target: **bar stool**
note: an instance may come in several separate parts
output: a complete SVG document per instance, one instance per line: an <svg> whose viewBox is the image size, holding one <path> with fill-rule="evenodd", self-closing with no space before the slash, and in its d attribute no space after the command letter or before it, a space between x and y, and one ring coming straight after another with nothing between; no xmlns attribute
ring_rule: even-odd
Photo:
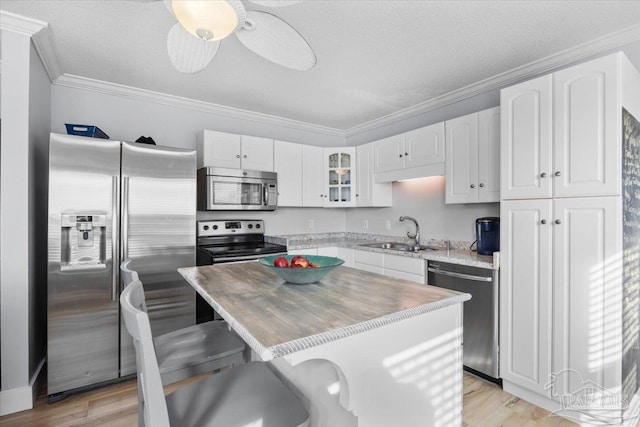
<svg viewBox="0 0 640 427"><path fill-rule="evenodd" d="M135 280L125 288L120 297L120 301L126 329L133 338L136 354L136 363L140 387L144 404L144 420L146 425L156 427L167 427L171 425L183 427L194 426L216 426L235 427L257 425L264 427L301 427L309 425L309 414L301 403L263 362L250 362L216 374L181 388L165 397L148 317L145 308L143 285L139 280Z"/></svg>
<svg viewBox="0 0 640 427"><path fill-rule="evenodd" d="M153 342L163 386L200 374L217 370L228 366L232 367L244 363L243 353L245 348L244 342L234 333L228 330L225 323L220 321L213 321L191 326L154 337ZM125 285L127 286L139 279L137 272L130 268L131 260L127 259L120 266ZM142 404L139 408L139 425L143 425ZM141 397L140 377L138 377L138 383L139 401ZM146 313L146 306L143 299L144 310Z"/></svg>

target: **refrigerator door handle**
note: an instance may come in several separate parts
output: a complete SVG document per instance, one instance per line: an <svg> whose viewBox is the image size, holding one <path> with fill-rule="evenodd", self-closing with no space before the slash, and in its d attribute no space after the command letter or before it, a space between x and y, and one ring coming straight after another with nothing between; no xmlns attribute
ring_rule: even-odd
<svg viewBox="0 0 640 427"><path fill-rule="evenodd" d="M122 230L121 228L122 248L122 260L126 260L128 257L128 229L129 225L128 210L129 186L129 177L122 176L122 211L121 222Z"/></svg>
<svg viewBox="0 0 640 427"><path fill-rule="evenodd" d="M119 258L118 220L119 204L119 176L112 176L112 210L111 208L112 216L112 301L116 301L118 297L118 286L120 279L120 271L118 262Z"/></svg>

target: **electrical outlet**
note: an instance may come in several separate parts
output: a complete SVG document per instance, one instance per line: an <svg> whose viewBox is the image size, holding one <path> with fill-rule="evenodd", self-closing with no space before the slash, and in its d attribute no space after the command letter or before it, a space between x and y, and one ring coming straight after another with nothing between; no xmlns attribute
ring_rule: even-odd
<svg viewBox="0 0 640 427"><path fill-rule="evenodd" d="M390 220L386 220L386 230L391 230L391 222Z"/></svg>
<svg viewBox="0 0 640 427"><path fill-rule="evenodd" d="M363 221L363 229L367 229L369 228L369 224L367 219L366 219L364 220Z"/></svg>
<svg viewBox="0 0 640 427"><path fill-rule="evenodd" d="M315 224L314 225L314 221L315 220L311 219L309 221L309 228L312 229L313 229Z"/></svg>

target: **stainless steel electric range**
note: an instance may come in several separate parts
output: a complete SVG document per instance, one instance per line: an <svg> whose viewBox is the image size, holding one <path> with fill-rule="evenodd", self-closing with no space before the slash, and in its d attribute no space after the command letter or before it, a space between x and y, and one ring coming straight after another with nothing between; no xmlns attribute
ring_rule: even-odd
<svg viewBox="0 0 640 427"><path fill-rule="evenodd" d="M251 262L263 257L280 254L287 254L287 246L265 242L264 235L264 220L205 220L197 222L197 235L196 262L197 266L226 263ZM198 324L218 317L212 310L207 302L198 295L196 303L196 315Z"/></svg>

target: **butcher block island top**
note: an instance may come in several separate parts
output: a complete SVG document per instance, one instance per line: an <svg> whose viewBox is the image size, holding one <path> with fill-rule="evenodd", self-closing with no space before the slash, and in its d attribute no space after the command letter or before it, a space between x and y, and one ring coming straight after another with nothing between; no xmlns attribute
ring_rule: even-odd
<svg viewBox="0 0 640 427"><path fill-rule="evenodd" d="M179 268L179 272L197 291L212 306L264 361L270 360L397 322L468 300L470 295L384 276L377 274L342 266L331 272L317 284L297 285L286 283L273 272L256 262L235 264L226 264Z"/></svg>

